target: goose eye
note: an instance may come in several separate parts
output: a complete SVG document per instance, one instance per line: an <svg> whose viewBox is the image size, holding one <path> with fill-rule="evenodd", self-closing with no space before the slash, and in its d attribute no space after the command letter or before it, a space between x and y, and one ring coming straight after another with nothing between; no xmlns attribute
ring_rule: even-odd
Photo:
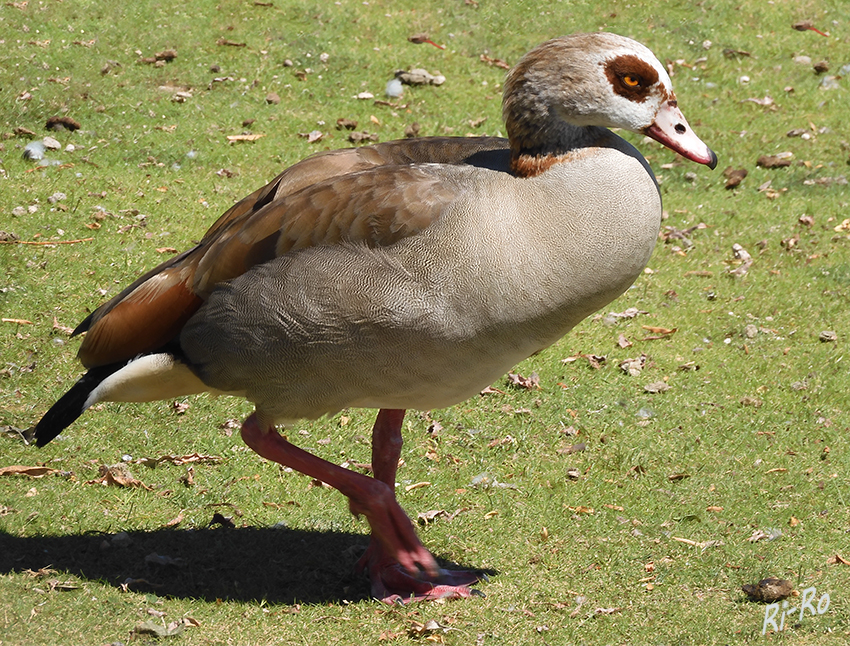
<svg viewBox="0 0 850 646"><path fill-rule="evenodd" d="M622 77L622 82L627 86L632 88L640 86L640 81L639 77L631 74L627 74Z"/></svg>

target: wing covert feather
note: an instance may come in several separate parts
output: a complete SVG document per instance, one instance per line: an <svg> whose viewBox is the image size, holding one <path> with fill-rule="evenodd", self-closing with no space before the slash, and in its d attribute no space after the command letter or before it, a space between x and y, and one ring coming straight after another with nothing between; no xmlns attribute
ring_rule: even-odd
<svg viewBox="0 0 850 646"><path fill-rule="evenodd" d="M465 165L502 166L501 157L508 149L507 140L496 138L459 138L437 137L383 143L361 148L322 152L302 160L232 206L207 231L198 245L149 271L87 317L74 332L87 332L78 354L87 369L125 360L159 349L173 339L218 282L237 277L252 267L287 253L312 246L331 245L345 241L377 246L388 245L424 230L438 219L447 205L458 197L460 184L450 180ZM491 153L496 162L486 161Z"/></svg>
<svg viewBox="0 0 850 646"><path fill-rule="evenodd" d="M370 246L386 246L424 230L438 219L446 207L457 198L460 190L456 183L450 181L444 168L423 166L385 166L339 177L313 185L272 202L214 241L201 259L195 277L194 290L204 298L217 283L242 274L252 266L300 249L337 244L341 242L362 242Z"/></svg>

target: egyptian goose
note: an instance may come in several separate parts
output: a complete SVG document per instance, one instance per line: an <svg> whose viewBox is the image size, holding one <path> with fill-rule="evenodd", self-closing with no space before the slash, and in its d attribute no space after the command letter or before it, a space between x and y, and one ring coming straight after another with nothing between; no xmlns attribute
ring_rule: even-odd
<svg viewBox="0 0 850 646"><path fill-rule="evenodd" d="M204 392L231 394L251 400L257 409L243 423L240 436L259 455L330 484L349 498L351 512L364 515L372 528L370 545L360 564L368 571L375 597L388 601L469 596L478 573L440 570L393 494L405 408L425 410L450 406L478 393L520 361L555 342L586 316L606 305L630 286L650 258L660 225L661 200L654 176L642 154L607 128L622 128L647 135L687 158L714 169L717 156L694 134L677 105L667 71L645 46L617 34L593 33L556 38L532 50L510 71L504 84L503 113L509 138L424 138L321 153L299 162L228 210L193 248L151 270L85 319L74 332L86 332L78 354L88 371L35 426L35 442L43 447L94 403L105 401L151 401ZM371 445L374 478L354 473L295 447L276 431L275 424L335 414L346 407L379 408Z"/></svg>

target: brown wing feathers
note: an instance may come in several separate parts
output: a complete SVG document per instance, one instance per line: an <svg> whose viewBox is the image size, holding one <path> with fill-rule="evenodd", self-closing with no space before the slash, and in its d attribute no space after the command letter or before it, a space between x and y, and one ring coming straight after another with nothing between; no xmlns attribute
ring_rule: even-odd
<svg viewBox="0 0 850 646"><path fill-rule="evenodd" d="M287 169L269 183L231 207L210 227L198 246L154 268L86 318L74 332L87 332L78 354L87 369L110 364L159 349L172 340L217 283L239 276L251 267L304 247L334 244L344 240L361 241L374 246L391 244L430 226L455 195L454 190L432 166L428 171L416 163L425 161L457 165L478 152L505 148L504 140L483 138L466 140L435 139L381 144L372 147L320 153Z"/></svg>

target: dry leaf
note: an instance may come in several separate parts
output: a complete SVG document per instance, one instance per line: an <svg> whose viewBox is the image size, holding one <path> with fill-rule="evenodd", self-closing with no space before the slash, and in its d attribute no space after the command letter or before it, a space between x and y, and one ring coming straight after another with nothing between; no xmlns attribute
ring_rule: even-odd
<svg viewBox="0 0 850 646"><path fill-rule="evenodd" d="M700 542L689 539L682 538L673 536L672 539L673 540L687 544L704 550L709 547L718 546L722 546L724 542L713 540Z"/></svg>
<svg viewBox="0 0 850 646"><path fill-rule="evenodd" d="M397 632L393 632L388 630L383 630L378 638L378 641L394 641L399 637L403 636L404 633Z"/></svg>
<svg viewBox="0 0 850 646"><path fill-rule="evenodd" d="M99 468L99 477L84 484L100 484L106 486L114 486L134 488L142 488L149 491L154 489L146 485L134 477L124 463L119 463L111 466L101 465Z"/></svg>
<svg viewBox="0 0 850 646"><path fill-rule="evenodd" d="M440 625L436 620L428 620L424 624L414 620L408 634L414 637L424 637L429 641L437 641L437 643L443 643L441 634L453 629L449 626ZM436 640L430 639L430 637L440 637Z"/></svg>
<svg viewBox="0 0 850 646"><path fill-rule="evenodd" d="M36 571L29 569L25 569L23 572L24 575L30 578L42 578L49 575L53 574L57 574L57 571L49 568L41 568Z"/></svg>
<svg viewBox="0 0 850 646"><path fill-rule="evenodd" d="M357 128L358 122L347 118L339 118L336 123L337 125L337 129L355 130Z"/></svg>
<svg viewBox="0 0 850 646"><path fill-rule="evenodd" d="M657 334L666 336L671 335L677 332L679 328L674 328L670 329L662 327L648 326L644 325L642 328L653 334Z"/></svg>
<svg viewBox="0 0 850 646"><path fill-rule="evenodd" d="M181 621L177 622L173 622L167 626L163 626L154 622L149 620L137 625L131 633L138 635L149 635L156 638L163 638L177 635L182 632L184 625Z"/></svg>
<svg viewBox="0 0 850 646"><path fill-rule="evenodd" d="M527 378L515 373L508 373L508 377L509 385L520 388L531 390L540 390L540 382L538 374L536 372L532 372Z"/></svg>
<svg viewBox="0 0 850 646"><path fill-rule="evenodd" d="M136 462L154 468L157 464L167 462L177 466L189 463L218 464L222 462L222 458L218 456L200 454L196 452L180 456L171 454L165 455L158 458L141 458Z"/></svg>
<svg viewBox="0 0 850 646"><path fill-rule="evenodd" d="M53 320L53 324L52 329L62 332L69 335L73 333L74 329L67 326L60 325L56 317L54 315Z"/></svg>
<svg viewBox="0 0 850 646"><path fill-rule="evenodd" d="M194 468L190 466L187 469L186 473L177 480L185 485L183 486L189 487L194 486Z"/></svg>
<svg viewBox="0 0 850 646"><path fill-rule="evenodd" d="M748 542L754 543L766 539L772 541L782 536L782 530L775 528L768 528L767 532L760 529L754 530L752 535L748 538Z"/></svg>
<svg viewBox="0 0 850 646"><path fill-rule="evenodd" d="M431 511L422 512L417 515L417 522L421 525L425 525L433 522L439 517L443 516L447 517L450 515L444 510L429 510Z"/></svg>
<svg viewBox="0 0 850 646"><path fill-rule="evenodd" d="M494 394L505 394L505 392L493 387L488 386L479 393L482 397L483 396Z"/></svg>
<svg viewBox="0 0 850 646"><path fill-rule="evenodd" d="M736 243L732 245L733 256L736 261L740 261L741 264L735 269L730 271L730 274L740 277L746 274L753 263L753 258L740 244Z"/></svg>
<svg viewBox="0 0 850 646"><path fill-rule="evenodd" d="M243 134L239 135L230 135L226 137L229 142L244 142L242 141L252 142L257 140L265 136L265 134Z"/></svg>
<svg viewBox="0 0 850 646"><path fill-rule="evenodd" d="M174 527L180 524L184 519L184 515L181 510L176 517L168 521L163 527Z"/></svg>
<svg viewBox="0 0 850 646"><path fill-rule="evenodd" d="M439 86L446 82L446 77L440 74L431 74L425 69L417 68L407 71L400 70L395 73L395 77L404 84L409 85L432 85Z"/></svg>
<svg viewBox="0 0 850 646"><path fill-rule="evenodd" d="M598 355L590 354L582 355L588 362L592 369L601 369L602 365L606 362L606 357Z"/></svg>
<svg viewBox="0 0 850 646"><path fill-rule="evenodd" d="M186 402L173 401L171 407L177 415L182 415L186 413L190 407L190 403Z"/></svg>
<svg viewBox="0 0 850 646"><path fill-rule="evenodd" d="M364 131L354 131L349 134L347 138L350 143L358 144L359 143L374 141L378 141L379 138L377 134Z"/></svg>
<svg viewBox="0 0 850 646"><path fill-rule="evenodd" d="M37 478L61 472L58 470L42 466L29 466L13 465L15 466L0 467L0 476L15 475L21 475L26 477Z"/></svg>
<svg viewBox="0 0 850 646"><path fill-rule="evenodd" d="M608 317L619 318L628 318L626 319L634 318L639 315L645 315L649 312L640 310L634 307L631 307L620 313L613 312L609 313Z"/></svg>
<svg viewBox="0 0 850 646"><path fill-rule="evenodd" d="M723 175L728 179L725 185L725 189L732 189L738 187L746 176L748 175L748 170L744 168L738 169L734 169L731 165L723 171Z"/></svg>
<svg viewBox="0 0 850 646"><path fill-rule="evenodd" d="M793 153L789 152L784 152L773 155L764 155L758 158L757 162L757 166L768 169L786 167L791 166L791 158L793 157Z"/></svg>
<svg viewBox="0 0 850 646"><path fill-rule="evenodd" d="M72 118L67 116L54 116L47 119L46 124L46 128L49 130L60 131L65 130L74 131L81 128L81 124Z"/></svg>
<svg viewBox="0 0 850 646"><path fill-rule="evenodd" d="M506 446L511 445L516 443L516 439L509 435L505 436L507 437L501 439L497 438L488 443L487 446L489 448L494 448L500 446Z"/></svg>
<svg viewBox="0 0 850 646"><path fill-rule="evenodd" d="M149 553L151 554L146 555L144 560L146 565L152 565L164 567L174 567L181 568L185 566L186 564L185 560L181 558L175 558L165 555L160 555L155 552Z"/></svg>
<svg viewBox="0 0 850 646"><path fill-rule="evenodd" d="M640 375L645 365L647 357L643 353L639 357L626 359L619 364L619 368L631 376L635 377Z"/></svg>
<svg viewBox="0 0 850 646"><path fill-rule="evenodd" d="M505 70L509 70L511 66L506 62L504 60L490 57L485 54L480 54L480 60L488 64Z"/></svg>
<svg viewBox="0 0 850 646"><path fill-rule="evenodd" d="M842 220L842 223L834 227L834 231L839 232L850 232L850 218Z"/></svg>
<svg viewBox="0 0 850 646"><path fill-rule="evenodd" d="M663 381L657 381L644 385L644 392L651 394L663 393L670 389L670 385Z"/></svg>
<svg viewBox="0 0 850 646"><path fill-rule="evenodd" d="M70 591L80 589L80 586L70 581L61 582L57 579L53 579L48 581L49 591L55 591L53 590L64 591Z"/></svg>
<svg viewBox="0 0 850 646"><path fill-rule="evenodd" d="M563 448L557 449L557 453L561 455L565 455L572 454L585 451L587 447L585 443L579 443L573 444Z"/></svg>
<svg viewBox="0 0 850 646"><path fill-rule="evenodd" d="M827 564L834 565L850 565L850 561L847 560L840 555L836 554L827 559Z"/></svg>

